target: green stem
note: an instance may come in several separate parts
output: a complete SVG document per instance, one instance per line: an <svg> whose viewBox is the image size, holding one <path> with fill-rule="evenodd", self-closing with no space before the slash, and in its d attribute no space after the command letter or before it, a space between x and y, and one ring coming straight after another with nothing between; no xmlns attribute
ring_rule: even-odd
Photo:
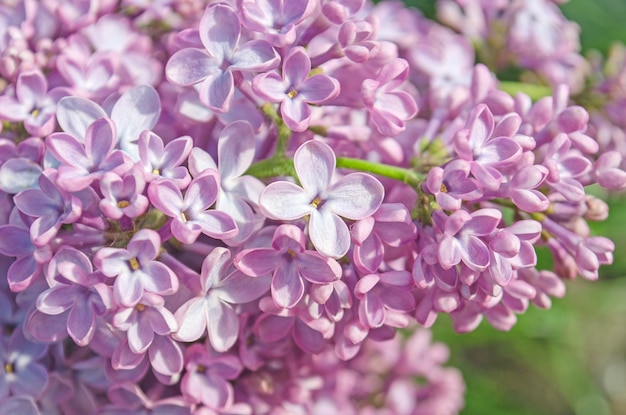
<svg viewBox="0 0 626 415"><path fill-rule="evenodd" d="M552 95L552 91L549 87L542 85L524 83L520 82L510 81L500 81L500 89L512 96L515 96L517 93L522 92L529 96L533 101L535 101L541 98Z"/></svg>
<svg viewBox="0 0 626 415"><path fill-rule="evenodd" d="M339 168L345 168L359 171L372 173L381 176L393 179L398 180L411 186L417 188L425 177L411 170L394 166L359 159L343 157L338 157L336 166ZM297 177L293 164L293 160L285 157L279 157L260 161L251 165L245 174L251 175L260 179L282 176L288 176Z"/></svg>
<svg viewBox="0 0 626 415"><path fill-rule="evenodd" d="M409 169L359 159L343 157L337 157L337 167L367 172L401 181L415 188L419 186L425 177Z"/></svg>

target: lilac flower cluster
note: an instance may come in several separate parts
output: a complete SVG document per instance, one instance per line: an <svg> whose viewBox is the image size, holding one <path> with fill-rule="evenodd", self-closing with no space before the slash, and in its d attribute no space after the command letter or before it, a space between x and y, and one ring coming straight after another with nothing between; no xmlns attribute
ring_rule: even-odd
<svg viewBox="0 0 626 415"><path fill-rule="evenodd" d="M588 62L580 54L579 28L577 24L566 19L558 6L568 0L515 0L511 1L497 0L492 1L478 0L437 0L437 8L440 21L462 33L478 45L478 52L482 60L495 70L500 70L516 66L529 72L524 75L529 78L538 78L554 86L565 82L574 92L580 92L583 88L590 69Z"/></svg>
<svg viewBox="0 0 626 415"><path fill-rule="evenodd" d="M0 8L0 263L4 277L0 279L0 414L330 414L380 415L455 414L463 407L464 384L457 370L446 368L447 346L431 342L429 328L441 312L450 315L458 332L472 331L484 319L498 329L509 330L530 304L549 309L551 298L565 295L564 278L597 279L600 265L612 263L613 242L591 234L587 222L606 219L608 206L585 191L595 184L612 191L626 188L621 153L605 150L586 109L570 102L570 86L561 83L577 71L563 63L576 50L577 38L554 30L559 9L550 2L462 2L468 20L461 35L394 1L334 0L144 1L26 0ZM485 65L475 63L470 38L485 33L498 18L510 23L508 50L518 63L541 72L553 70L533 64L560 65L567 74L553 77L554 93L534 101L522 92L511 97ZM553 257L554 269L537 269L536 246L545 246ZM450 16L461 18L459 6L441 2Z"/></svg>

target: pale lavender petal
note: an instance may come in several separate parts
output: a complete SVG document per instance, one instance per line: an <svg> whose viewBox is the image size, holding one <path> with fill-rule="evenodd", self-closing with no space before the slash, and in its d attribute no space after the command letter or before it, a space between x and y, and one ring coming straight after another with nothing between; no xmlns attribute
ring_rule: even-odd
<svg viewBox="0 0 626 415"><path fill-rule="evenodd" d="M247 275L254 277L258 277L268 275L278 265L282 258L282 254L274 249L266 248L258 248L241 251L235 258L234 263L237 268Z"/></svg>
<svg viewBox="0 0 626 415"><path fill-rule="evenodd" d="M252 40L239 47L232 57L231 62L231 68L236 69L263 72L273 68L278 64L279 58L272 46L267 42L263 40Z"/></svg>
<svg viewBox="0 0 626 415"><path fill-rule="evenodd" d="M220 299L226 302L234 304L243 304L257 299L267 292L270 286L270 276L264 276L252 278L239 271L235 271L228 275L221 283L218 289Z"/></svg>
<svg viewBox="0 0 626 415"><path fill-rule="evenodd" d="M161 105L159 95L153 87L148 85L141 85L133 88L124 93L115 104L111 112L111 118L114 122L117 128L117 135L121 148L126 151L128 143L136 143L139 138L141 132L145 130L150 130L155 126L160 115Z"/></svg>
<svg viewBox="0 0 626 415"><path fill-rule="evenodd" d="M189 210L193 213L203 211L215 203L219 189L219 184L220 178L217 172L213 170L207 170L200 176L195 178L190 184L185 194L185 201Z"/></svg>
<svg viewBox="0 0 626 415"><path fill-rule="evenodd" d="M220 281L228 268L232 263L230 250L226 248L217 247L203 260L201 271L201 278L202 292L205 293L210 289L219 285Z"/></svg>
<svg viewBox="0 0 626 415"><path fill-rule="evenodd" d="M165 336L155 336L152 344L148 351L151 364L154 370L160 374L166 376L171 376L179 373L182 371L184 363L182 350L179 345L170 338Z"/></svg>
<svg viewBox="0 0 626 415"><path fill-rule="evenodd" d="M314 209L310 204L313 198L300 187L292 183L284 181L280 181L272 183L266 187L259 197L259 204L264 214L268 217L273 219L294 220L302 217L310 213Z"/></svg>
<svg viewBox="0 0 626 415"><path fill-rule="evenodd" d="M207 328L208 318L208 309L204 297L200 298L195 298L188 301L179 308L175 313L175 317L178 324L178 329L173 336L175 339L185 342L192 342L198 340L205 332Z"/></svg>
<svg viewBox="0 0 626 415"><path fill-rule="evenodd" d="M154 338L154 332L148 323L139 318L139 321L129 327L127 333L128 343L129 347L133 353L141 354L145 352L152 343Z"/></svg>
<svg viewBox="0 0 626 415"><path fill-rule="evenodd" d="M166 75L169 81L177 85L186 86L192 85L202 81L210 74L214 72L218 69L218 63L215 59L211 57L203 50L191 48L187 48L176 52L169 60L166 66Z"/></svg>
<svg viewBox="0 0 626 415"><path fill-rule="evenodd" d="M296 262L298 269L302 276L312 283L321 284L329 283L339 279L341 275L341 269L339 266L333 267L331 264L337 265L335 261L328 260L328 259L314 253L308 253L297 256Z"/></svg>
<svg viewBox="0 0 626 415"><path fill-rule="evenodd" d="M233 401L233 393L232 388L228 382L220 377L207 376L195 373L191 373L182 381L189 385L184 388L194 399L205 404L212 408L222 408L227 407L229 402Z"/></svg>
<svg viewBox="0 0 626 415"><path fill-rule="evenodd" d="M102 118L97 120L89 126L85 138L85 151L90 159L90 164L93 166L100 166L100 165L112 151L116 144L117 139L115 126L111 120L107 118Z"/></svg>
<svg viewBox="0 0 626 415"><path fill-rule="evenodd" d="M403 288L395 287L383 287L379 294L384 304L388 309L400 312L408 313L415 309L415 299L411 293L411 292Z"/></svg>
<svg viewBox="0 0 626 415"><path fill-rule="evenodd" d="M65 285L56 285L41 293L37 299L37 309L43 313L51 315L57 315L69 309L78 298L77 297L78 292L73 286Z"/></svg>
<svg viewBox="0 0 626 415"><path fill-rule="evenodd" d="M34 309L27 318L26 326L29 332L36 339L43 342L57 342L67 337L67 319L69 312L67 312L57 315L50 315L42 313Z"/></svg>
<svg viewBox="0 0 626 415"><path fill-rule="evenodd" d="M319 104L324 102L337 96L340 89L339 82L333 78L325 75L318 74L306 79L305 83L298 88L298 95L300 98L308 103Z"/></svg>
<svg viewBox="0 0 626 415"><path fill-rule="evenodd" d="M218 145L218 150L219 172L222 180L241 176L252 163L254 159L255 149L255 140L251 125L245 121L236 121L227 125L220 134Z"/></svg>
<svg viewBox="0 0 626 415"><path fill-rule="evenodd" d="M83 299L81 299L74 304L69 314L67 322L67 329L68 333L79 346L86 346L94 336L96 327L96 317L93 311L91 304Z"/></svg>
<svg viewBox="0 0 626 415"><path fill-rule="evenodd" d="M178 279L171 269L161 262L153 261L142 265L142 270L145 272L146 278L142 278L143 287L146 291L162 295L169 295L175 293L178 289L179 284Z"/></svg>
<svg viewBox="0 0 626 415"><path fill-rule="evenodd" d="M200 22L199 31L201 41L208 51L212 53L216 58L221 59L230 57L236 48L239 41L241 26L239 19L231 7L225 4L217 4L212 7L207 7Z"/></svg>
<svg viewBox="0 0 626 415"><path fill-rule="evenodd" d="M200 100L211 109L217 112L222 113L228 112L234 96L234 82L232 73L229 71L212 73L201 83L199 94Z"/></svg>
<svg viewBox="0 0 626 415"><path fill-rule="evenodd" d="M336 160L333 150L326 144L320 141L311 140L307 142L298 148L294 156L294 165L299 179L307 195L312 198L320 196L329 186L331 178L335 170Z"/></svg>
<svg viewBox="0 0 626 415"><path fill-rule="evenodd" d="M14 158L6 161L0 167L0 191L1 191L11 194L16 194L27 189L36 187L38 179L42 172L41 166L37 163L25 158Z"/></svg>
<svg viewBox="0 0 626 415"><path fill-rule="evenodd" d="M282 308L292 308L298 303L304 294L304 283L302 279L293 264L288 262L278 266L273 275L271 286L272 297L276 304L278 306Z"/></svg>
<svg viewBox="0 0 626 415"><path fill-rule="evenodd" d="M201 228L203 233L211 237L219 239L227 239L236 236L239 231L237 225L231 216L224 212L213 210L204 212L201 216L196 218L197 222Z"/></svg>
<svg viewBox="0 0 626 415"><path fill-rule="evenodd" d="M30 235L28 229L18 227L11 225L0 226L0 252L4 255L17 257L20 256L31 255L34 251L34 247L30 239Z"/></svg>
<svg viewBox="0 0 626 415"><path fill-rule="evenodd" d="M38 276L40 271L38 265L32 256L26 256L19 258L17 258L9 268L7 275L8 284L10 289L15 292L22 291L30 286L36 276Z"/></svg>
<svg viewBox="0 0 626 415"><path fill-rule="evenodd" d="M464 249L461 249L461 256L464 263L471 269L477 271L484 271L489 264L490 260L489 249L478 237L473 236L469 236Z"/></svg>
<svg viewBox="0 0 626 415"><path fill-rule="evenodd" d="M288 84L298 88L307 78L311 70L311 64L310 59L303 47L297 47L292 49L288 55L284 58L283 65L283 76Z"/></svg>
<svg viewBox="0 0 626 415"><path fill-rule="evenodd" d="M116 277L114 288L114 297L116 302L121 305L127 307L132 307L139 303L139 301L144 291L142 281L133 274L135 273L125 272Z"/></svg>
<svg viewBox="0 0 626 415"><path fill-rule="evenodd" d="M183 197L179 188L172 182L165 180L157 180L159 181L152 182L148 188L148 195L151 203L158 209L170 217L179 217L184 208Z"/></svg>
<svg viewBox="0 0 626 415"><path fill-rule="evenodd" d="M82 144L73 136L63 133L52 133L46 140L46 146L48 151L58 160L68 166L82 167L84 169L88 169L91 167L91 163Z"/></svg>
<svg viewBox="0 0 626 415"><path fill-rule="evenodd" d="M321 352L326 344L322 334L319 332L313 329L300 320L296 319L293 330L293 338L295 343L303 350L309 353L316 354Z"/></svg>
<svg viewBox="0 0 626 415"><path fill-rule="evenodd" d="M33 399L27 396L13 396L2 401L2 405L0 408L0 415L13 415L17 414L22 415L40 415L41 413L37 407Z"/></svg>
<svg viewBox="0 0 626 415"><path fill-rule="evenodd" d="M288 98L287 95L289 84L283 80L281 76L274 72L259 74L253 80L252 86L255 92L262 98L271 102L280 102Z"/></svg>
<svg viewBox="0 0 626 415"><path fill-rule="evenodd" d="M341 216L354 220L358 220L363 219L375 213L382 203L384 196L384 188L378 180L369 174L361 173L353 173L344 177L334 184L328 191L328 196L323 206L323 209L328 209Z"/></svg>
<svg viewBox="0 0 626 415"><path fill-rule="evenodd" d="M97 119L108 116L104 110L98 105L92 101L84 98L76 97L65 97L60 100L57 107L57 120L61 129L70 135L80 140L84 139L88 126Z"/></svg>
<svg viewBox="0 0 626 415"><path fill-rule="evenodd" d="M254 329L257 334L263 341L270 342L278 341L288 336L292 328L295 319L292 317L284 317L267 314L263 314L255 323Z"/></svg>
<svg viewBox="0 0 626 415"><path fill-rule="evenodd" d="M459 247L456 239L449 235L445 235L440 242L438 250L438 256L439 262L444 269L448 269L457 264L461 261L461 251Z"/></svg>
<svg viewBox="0 0 626 415"><path fill-rule="evenodd" d="M280 107L281 115L286 125L292 130L298 132L303 132L308 128L311 116L311 111L308 105L303 100L287 98L282 103Z"/></svg>
<svg viewBox="0 0 626 415"><path fill-rule="evenodd" d="M314 210L311 215L309 225L310 238L317 251L324 255L334 258L340 258L346 254L350 246L350 236L348 228L344 221L339 217L333 213L326 210Z"/></svg>
<svg viewBox="0 0 626 415"><path fill-rule="evenodd" d="M127 247L128 253L142 260L152 260L157 257L160 253L161 240L159 235L156 231L149 229L141 229L133 236Z"/></svg>
<svg viewBox="0 0 626 415"><path fill-rule="evenodd" d="M19 376L15 376L12 383L10 384L10 388L14 395L24 395L36 397L40 396L48 382L48 371L40 364L32 362L19 368Z"/></svg>
<svg viewBox="0 0 626 415"><path fill-rule="evenodd" d="M225 303L219 302L217 304L209 305L208 313L209 317L208 325L209 339L212 346L217 352L224 352L231 348L237 340L239 328L239 322L237 313L233 310L231 306Z"/></svg>

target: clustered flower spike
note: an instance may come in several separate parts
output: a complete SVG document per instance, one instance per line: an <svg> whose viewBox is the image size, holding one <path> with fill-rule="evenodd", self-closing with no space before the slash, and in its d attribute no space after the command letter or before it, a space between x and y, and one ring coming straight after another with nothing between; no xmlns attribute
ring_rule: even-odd
<svg viewBox="0 0 626 415"><path fill-rule="evenodd" d="M625 55L623 47L612 49L604 72L586 80L588 63L578 54L578 27L564 19L555 1L436 1L444 26L395 1L343 0L134 1L63 0L40 2L25 0L0 9L0 268L4 272L0 285L0 415L61 413L71 415L166 414L184 415L347 414L457 414L463 407L464 382L457 370L445 367L449 352L445 344L433 343L428 329L441 313L449 315L457 332L472 331L484 320L499 330L509 330L530 304L549 309L552 298L565 296L565 279L598 280L601 266L613 262L614 243L591 232L587 222L607 219L608 205L585 190L593 184L611 191L626 189ZM516 65L554 90L542 98L507 93L491 71ZM540 269L535 247L546 247L554 269ZM476 64L473 44L485 62ZM584 102L603 103L587 110Z"/></svg>

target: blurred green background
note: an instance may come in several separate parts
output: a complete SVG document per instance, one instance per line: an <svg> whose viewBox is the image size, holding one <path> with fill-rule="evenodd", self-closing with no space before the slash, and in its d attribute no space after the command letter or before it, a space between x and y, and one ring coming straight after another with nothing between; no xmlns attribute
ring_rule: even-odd
<svg viewBox="0 0 626 415"><path fill-rule="evenodd" d="M518 324L509 332L498 332L485 322L473 333L458 335L452 330L450 320L445 316L440 316L433 329L435 339L447 343L451 350L450 364L462 370L467 387L465 414L546 415L626 415L626 197L614 196L610 201L611 214L608 221L593 226L594 233L610 237L616 242L615 260L613 266L602 268L599 282L589 282L581 279L567 282L568 292L564 299L554 299L552 310L541 310L531 306L527 313L518 317ZM611 43L618 40L626 43L626 0L572 0L562 6L563 13L581 26L581 40L584 51L595 49L606 52ZM434 16L434 0L405 0L406 4L420 9L428 16Z"/></svg>

